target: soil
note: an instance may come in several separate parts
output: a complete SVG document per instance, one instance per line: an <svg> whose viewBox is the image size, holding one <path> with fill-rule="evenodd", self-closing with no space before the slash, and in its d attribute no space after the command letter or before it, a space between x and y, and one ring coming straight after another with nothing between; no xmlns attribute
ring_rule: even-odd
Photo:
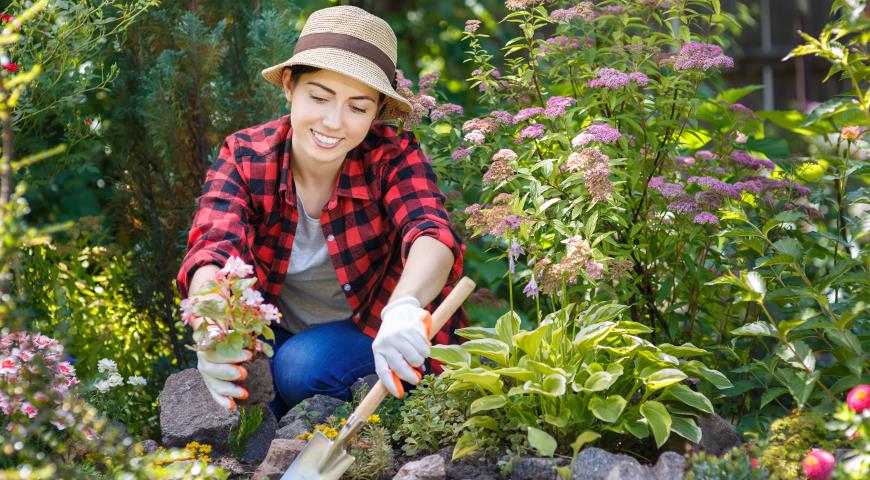
<svg viewBox="0 0 870 480"><path fill-rule="evenodd" d="M247 370L248 374L247 380L238 383L247 390L249 394L248 398L238 402L241 406L262 405L267 404L273 400L275 395L271 370L270 359L260 352L254 359L241 365Z"/></svg>

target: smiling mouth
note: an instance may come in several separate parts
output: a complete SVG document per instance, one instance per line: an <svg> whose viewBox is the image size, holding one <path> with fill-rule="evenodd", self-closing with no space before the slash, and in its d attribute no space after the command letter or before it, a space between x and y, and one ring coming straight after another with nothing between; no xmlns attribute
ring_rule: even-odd
<svg viewBox="0 0 870 480"><path fill-rule="evenodd" d="M316 143L325 148L329 148L333 147L339 143L342 139L340 138L332 137L321 134L317 132L312 129L311 131Z"/></svg>

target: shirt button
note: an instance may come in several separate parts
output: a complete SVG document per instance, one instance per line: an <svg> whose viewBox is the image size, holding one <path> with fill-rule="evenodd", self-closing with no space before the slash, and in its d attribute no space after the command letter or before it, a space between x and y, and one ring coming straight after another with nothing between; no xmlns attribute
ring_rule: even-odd
<svg viewBox="0 0 870 480"><path fill-rule="evenodd" d="M350 291L351 289L351 285L349 284L345 284L343 287L344 291Z"/></svg>
<svg viewBox="0 0 870 480"><path fill-rule="evenodd" d="M335 238L333 234L329 234L327 237L327 241L331 241L330 242L334 241L334 237Z"/></svg>

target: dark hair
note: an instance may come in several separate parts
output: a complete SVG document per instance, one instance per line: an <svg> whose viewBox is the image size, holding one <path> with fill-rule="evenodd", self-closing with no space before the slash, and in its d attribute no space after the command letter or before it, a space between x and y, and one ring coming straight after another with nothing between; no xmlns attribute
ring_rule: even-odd
<svg viewBox="0 0 870 480"><path fill-rule="evenodd" d="M291 70L291 79L294 85L298 83L299 80L303 75L311 73L316 73L322 69L317 67L306 65L296 65L292 67L284 67ZM383 103L385 98L385 93L379 92L378 104Z"/></svg>

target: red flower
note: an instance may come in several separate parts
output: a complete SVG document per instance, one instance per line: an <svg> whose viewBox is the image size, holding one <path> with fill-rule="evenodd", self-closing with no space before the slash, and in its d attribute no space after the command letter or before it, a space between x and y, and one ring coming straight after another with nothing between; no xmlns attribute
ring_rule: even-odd
<svg viewBox="0 0 870 480"><path fill-rule="evenodd" d="M756 469L760 467L760 463L758 459L752 458L751 461L751 467Z"/></svg>
<svg viewBox="0 0 870 480"><path fill-rule="evenodd" d="M849 407L857 413L861 413L866 409L870 408L870 385L858 385L850 391L846 398L846 402Z"/></svg>
<svg viewBox="0 0 870 480"><path fill-rule="evenodd" d="M14 63L11 62L6 65L2 68L5 70L12 73L19 71L19 67Z"/></svg>
<svg viewBox="0 0 870 480"><path fill-rule="evenodd" d="M809 480L826 480L830 479L835 468L836 462L834 456L830 453L822 449L812 448L803 461L803 469Z"/></svg>
<svg viewBox="0 0 870 480"><path fill-rule="evenodd" d="M0 23L7 23L11 22L14 18L14 16L10 14L4 14L0 15Z"/></svg>
<svg viewBox="0 0 870 480"><path fill-rule="evenodd" d="M87 126L90 126L92 123L92 119L88 118L86 118L84 122Z"/></svg>

